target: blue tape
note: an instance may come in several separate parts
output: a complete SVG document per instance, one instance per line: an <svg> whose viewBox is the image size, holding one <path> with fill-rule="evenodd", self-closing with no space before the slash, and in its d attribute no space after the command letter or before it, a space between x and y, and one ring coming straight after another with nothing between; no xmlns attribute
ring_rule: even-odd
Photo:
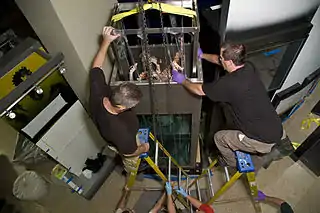
<svg viewBox="0 0 320 213"><path fill-rule="evenodd" d="M148 153L144 153L139 156L141 159L147 158L145 157L148 157Z"/></svg>
<svg viewBox="0 0 320 213"><path fill-rule="evenodd" d="M82 188L82 186L80 186L79 188L78 186L77 192L79 192Z"/></svg>
<svg viewBox="0 0 320 213"><path fill-rule="evenodd" d="M66 184L70 183L73 179L72 175L67 181L66 183L68 183Z"/></svg>
<svg viewBox="0 0 320 213"><path fill-rule="evenodd" d="M279 49L275 49L267 52L262 53L266 56L270 56L278 53L281 52L281 49L277 48Z"/></svg>

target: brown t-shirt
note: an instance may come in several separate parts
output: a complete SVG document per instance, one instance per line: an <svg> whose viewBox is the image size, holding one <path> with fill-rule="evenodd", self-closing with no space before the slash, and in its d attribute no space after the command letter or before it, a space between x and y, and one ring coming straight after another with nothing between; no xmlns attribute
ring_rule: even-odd
<svg viewBox="0 0 320 213"><path fill-rule="evenodd" d="M118 114L119 115L114 115L108 112L105 108L103 104L103 97L110 97L112 93L111 87L105 83L105 77L103 71L99 68L93 68L90 72L90 97L89 101L90 107L90 112L92 119L97 127L102 137L111 145L116 147L118 151L122 154L130 154L134 153L137 149L136 139L136 135L138 131L139 125L138 119L136 115L133 110L128 110Z"/></svg>

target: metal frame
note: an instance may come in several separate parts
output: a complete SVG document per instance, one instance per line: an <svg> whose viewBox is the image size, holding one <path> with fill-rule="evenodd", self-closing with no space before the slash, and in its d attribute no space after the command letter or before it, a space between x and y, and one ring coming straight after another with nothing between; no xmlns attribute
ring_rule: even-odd
<svg viewBox="0 0 320 213"><path fill-rule="evenodd" d="M198 27L182 27L184 28L178 27L165 27L164 29L164 33L176 34L181 33L195 33L198 31ZM115 30L116 33L119 33L123 35L133 35L138 34L138 35L142 33L141 29L126 29L122 30ZM147 28L146 31L149 34L155 34L162 33L162 29L160 28Z"/></svg>
<svg viewBox="0 0 320 213"><path fill-rule="evenodd" d="M219 28L220 40L220 44L221 44L225 41L226 31L228 17L230 2L230 0L223 0L221 6L221 10L220 21Z"/></svg>
<svg viewBox="0 0 320 213"><path fill-rule="evenodd" d="M190 93L180 85L170 81L171 82L154 82L154 94L157 104L157 114L191 114L192 118L191 126L190 163L189 165L184 165L184 168L188 168L193 169L196 165L196 161L197 149L199 138L201 108L202 102L200 97L195 96ZM182 33L191 35L191 67L188 67L186 71L190 81L195 82L202 83L202 69L201 62L197 56L197 52L199 45L198 41L199 37L200 25L198 17L192 19L192 26L184 27L165 27L164 32L170 34L177 34ZM142 89L143 98L135 109L135 112L139 115L148 115L152 114L150 104L149 96L150 94L148 80L144 81L132 81ZM132 62L129 61L121 63L120 57L118 51L116 51L116 44L112 44L112 48L119 71L120 76L126 73ZM136 7L136 3L117 3L114 8L112 16L122 11L130 10ZM141 34L141 29L121 29L116 31L122 34L123 41L127 40L126 35L137 35ZM114 73L110 73L110 85L115 86L129 79L125 77L119 80ZM127 58L133 57L136 50L140 46L131 46L127 43L124 43L127 50ZM193 0L182 1L183 7L191 8L197 11L196 5L195 5ZM162 28L147 28L146 30L148 34L156 34L162 33ZM166 3L178 6L181 6L181 1L161 1L162 3ZM110 24L116 28L119 27L123 27L122 21ZM150 49L160 47L160 45L154 45L150 44ZM120 65L124 63L124 67ZM118 71L114 69L113 72Z"/></svg>
<svg viewBox="0 0 320 213"><path fill-rule="evenodd" d="M176 6L181 6L185 8L193 8L193 0L181 0L183 1L177 0L164 0L159 2L169 4ZM119 10L119 12L132 10L133 9L137 6L137 3L131 2L127 2L129 3L118 3L117 6ZM147 1L146 2L147 4Z"/></svg>
<svg viewBox="0 0 320 213"><path fill-rule="evenodd" d="M187 76L194 80L196 79L201 82L203 79L201 61L200 64L197 55L197 51L199 47L199 35L200 27L199 16L197 8L195 2L193 0L183 1L183 5L188 5L188 7L194 9L197 13L197 17L193 18L191 27L164 27L164 33L173 34L183 33L191 35L192 37L193 50L192 51L193 57L192 59L193 63L192 71L190 76ZM117 29L119 26L123 28L123 23L120 21L116 23L111 23L111 25L115 27L117 32L121 34L124 41L127 41L126 35L141 35L141 29ZM115 5L113 11L111 15L112 16L116 14L126 10L130 10L136 7L138 5L135 3L119 3ZM121 64L120 61L120 55L116 49L116 45L112 43L112 49L114 54L115 60L117 64ZM146 28L146 32L149 34L156 34L162 32L162 28ZM161 1L162 3L166 3L171 4L177 6L181 6L181 1ZM130 58L132 54L130 52L130 45L126 42L125 46L128 51L129 57ZM119 71L120 75L125 75L124 68L120 66L118 66ZM134 64L128 64L127 69ZM125 76L123 80L128 80Z"/></svg>

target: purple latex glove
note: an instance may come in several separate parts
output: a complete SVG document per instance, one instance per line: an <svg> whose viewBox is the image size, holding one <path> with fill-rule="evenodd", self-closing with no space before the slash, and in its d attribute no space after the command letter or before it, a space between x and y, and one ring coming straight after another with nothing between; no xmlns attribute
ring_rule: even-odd
<svg viewBox="0 0 320 213"><path fill-rule="evenodd" d="M260 201L264 201L266 199L266 195L261 191L258 191L258 195L255 199L255 200Z"/></svg>
<svg viewBox="0 0 320 213"><path fill-rule="evenodd" d="M197 55L198 53L198 58L201 59L203 54L203 52L201 48L199 46L198 51Z"/></svg>
<svg viewBox="0 0 320 213"><path fill-rule="evenodd" d="M179 83L177 84L182 84L182 82L186 79L184 75L175 70L172 70L172 79L173 81Z"/></svg>

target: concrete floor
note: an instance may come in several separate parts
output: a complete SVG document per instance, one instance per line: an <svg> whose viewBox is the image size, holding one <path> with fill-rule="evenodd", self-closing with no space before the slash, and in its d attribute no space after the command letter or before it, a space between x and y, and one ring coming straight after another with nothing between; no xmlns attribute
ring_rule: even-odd
<svg viewBox="0 0 320 213"><path fill-rule="evenodd" d="M36 167L35 170L44 175L51 182L48 196L36 203L24 202L14 200L11 196L10 200L15 203L22 209L21 213L36 213L40 212L61 213L67 213L71 212L80 213L112 213L121 195L121 190L125 183L125 179L117 172L112 173L91 201L86 200L76 194L72 194L70 189L53 178L50 177L50 170L56 164L53 162L46 162ZM305 167L302 163L293 161L288 157L273 163L267 170L261 169L257 176L257 181L259 189L265 192L266 194L284 199L292 205L296 213L320 213L320 204L317 199L320 194L320 178L316 176ZM248 191L243 183L240 179L233 187L222 196L214 206L216 212L225 213L255 213L254 209L248 195ZM307 116L313 106L320 99L320 85L313 94L306 102L284 125L287 132L292 141L301 142L307 136L306 132L311 130L300 130L301 120ZM16 136L15 131L0 121L1 141L0 154L5 155L11 160ZM214 173L213 182L216 190L224 183L224 177L221 171L217 169ZM132 192L129 200L128 207L132 207L136 203L142 192ZM263 213L274 213L279 212L277 208L266 204L262 204ZM142 182L137 182L137 185L144 186L159 186L159 183L151 180L145 180ZM18 174L25 170L25 167L14 165L14 168ZM148 212L149 208L144 211Z"/></svg>

